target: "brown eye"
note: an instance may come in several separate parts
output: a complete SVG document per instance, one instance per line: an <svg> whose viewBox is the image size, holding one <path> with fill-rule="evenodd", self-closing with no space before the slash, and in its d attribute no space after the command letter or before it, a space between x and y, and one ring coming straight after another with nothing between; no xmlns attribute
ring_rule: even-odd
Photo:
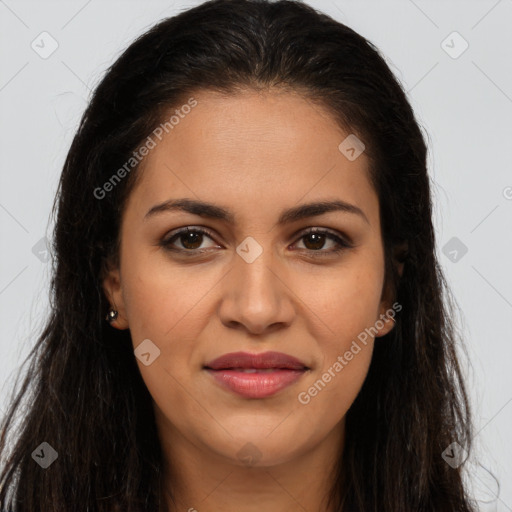
<svg viewBox="0 0 512 512"><path fill-rule="evenodd" d="M335 254L352 247L351 244L335 234L325 230L317 229L313 229L301 235L300 240L304 240L305 249L314 256L326 256L334 253ZM334 247L330 250L322 250L327 240L330 240L334 242Z"/></svg>
<svg viewBox="0 0 512 512"><path fill-rule="evenodd" d="M203 234L192 231L188 231L179 235L179 238L183 246L187 249L197 249L201 245Z"/></svg>
<svg viewBox="0 0 512 512"><path fill-rule="evenodd" d="M201 252L204 248L200 249L205 237L212 239L212 238L208 232L202 229L196 228L187 228L179 231L164 240L159 244L168 250L194 253ZM179 242L181 246L175 246L176 242Z"/></svg>
<svg viewBox="0 0 512 512"><path fill-rule="evenodd" d="M304 245L305 245L307 249L315 250L322 249L325 243L326 234L312 233L303 236L304 241Z"/></svg>

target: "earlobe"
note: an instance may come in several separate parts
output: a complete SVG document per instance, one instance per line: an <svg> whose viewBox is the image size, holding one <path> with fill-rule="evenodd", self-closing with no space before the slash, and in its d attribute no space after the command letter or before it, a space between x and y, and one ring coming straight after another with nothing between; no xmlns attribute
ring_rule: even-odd
<svg viewBox="0 0 512 512"><path fill-rule="evenodd" d="M112 268L107 271L102 284L104 292L110 306L108 312L105 313L106 319L112 327L122 330L129 328L124 305L124 300L122 292L122 285L120 273L118 268Z"/></svg>
<svg viewBox="0 0 512 512"><path fill-rule="evenodd" d="M380 315L375 324L375 328L379 330L375 337L382 337L389 333L395 326L395 319L396 313L402 308L395 310L396 301L391 308L388 304L393 301L386 300L394 294L394 292L391 288L390 282L387 282L385 286L385 291L383 295L383 300L381 304L382 309L381 310ZM408 256L408 242L404 241L393 248L393 263L399 276L401 279L403 273L405 262Z"/></svg>
<svg viewBox="0 0 512 512"><path fill-rule="evenodd" d="M384 311L381 311L379 318L375 321L375 327L378 331L375 337L381 337L387 334L393 329L395 325L395 321L394 317L396 313L393 308L389 308Z"/></svg>

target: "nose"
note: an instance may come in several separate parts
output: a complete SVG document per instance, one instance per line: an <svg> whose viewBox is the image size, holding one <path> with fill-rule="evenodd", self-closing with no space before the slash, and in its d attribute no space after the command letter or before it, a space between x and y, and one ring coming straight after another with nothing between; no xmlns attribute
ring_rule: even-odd
<svg viewBox="0 0 512 512"><path fill-rule="evenodd" d="M243 330L251 334L260 335L283 329L290 325L295 314L293 299L294 295L284 266L278 264L278 260L274 258L271 249L261 247L262 252L254 260L245 257L242 250L234 256L232 270L222 279L221 302L218 310L221 321L227 327ZM253 245L250 250L255 250Z"/></svg>

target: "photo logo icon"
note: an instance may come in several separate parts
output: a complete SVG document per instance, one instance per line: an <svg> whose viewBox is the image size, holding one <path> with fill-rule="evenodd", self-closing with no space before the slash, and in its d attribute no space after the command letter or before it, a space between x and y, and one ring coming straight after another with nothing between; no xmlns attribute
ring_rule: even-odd
<svg viewBox="0 0 512 512"><path fill-rule="evenodd" d="M441 43L441 48L453 59L457 59L469 48L469 44L459 32L455 31L447 36Z"/></svg>
<svg viewBox="0 0 512 512"><path fill-rule="evenodd" d="M251 263L255 261L262 253L263 249L259 243L255 239L251 237L247 237L236 249L236 251L247 263Z"/></svg>
<svg viewBox="0 0 512 512"><path fill-rule="evenodd" d="M338 147L339 151L350 161L354 161L365 151L365 145L355 134L351 134L341 142Z"/></svg>
<svg viewBox="0 0 512 512"><path fill-rule="evenodd" d="M453 237L443 246L442 250L443 254L451 261L457 264L468 251L468 247L457 237Z"/></svg>
<svg viewBox="0 0 512 512"><path fill-rule="evenodd" d="M258 448L252 443L248 442L241 448L237 454L237 457L247 466L252 466L256 464L261 458L262 454Z"/></svg>
<svg viewBox="0 0 512 512"><path fill-rule="evenodd" d="M140 343L134 351L135 356L146 366L151 365L160 355L160 349L149 339L145 339Z"/></svg>
<svg viewBox="0 0 512 512"><path fill-rule="evenodd" d="M58 49L59 45L53 36L47 32L43 31L33 40L31 44L31 48L43 59L47 59Z"/></svg>
<svg viewBox="0 0 512 512"><path fill-rule="evenodd" d="M442 454L442 457L448 465L455 469L459 467L466 459L468 455L467 451L459 444L456 441L447 447Z"/></svg>
<svg viewBox="0 0 512 512"><path fill-rule="evenodd" d="M32 252L41 262L46 263L50 260L50 252L48 246L48 241L47 237L44 237L38 241L32 248Z"/></svg>
<svg viewBox="0 0 512 512"><path fill-rule="evenodd" d="M34 460L44 469L48 468L58 457L57 451L47 442L43 442L33 451L31 455Z"/></svg>

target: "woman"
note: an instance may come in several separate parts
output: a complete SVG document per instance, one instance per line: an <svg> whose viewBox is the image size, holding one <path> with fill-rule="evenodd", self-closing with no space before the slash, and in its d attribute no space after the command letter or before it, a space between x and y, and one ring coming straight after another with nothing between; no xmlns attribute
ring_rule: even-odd
<svg viewBox="0 0 512 512"><path fill-rule="evenodd" d="M444 278L436 258L425 142L402 88L374 46L351 29L301 3L292 1L212 0L163 21L134 42L109 69L86 110L64 166L56 203L52 315L31 356L32 366L5 419L0 451L9 456L1 475L0 507L15 511L292 511L474 511L462 482L463 463L472 443L469 407L459 367ZM11 445L6 444L18 412L24 420ZM33 393L23 414L20 408L31 389Z"/></svg>

